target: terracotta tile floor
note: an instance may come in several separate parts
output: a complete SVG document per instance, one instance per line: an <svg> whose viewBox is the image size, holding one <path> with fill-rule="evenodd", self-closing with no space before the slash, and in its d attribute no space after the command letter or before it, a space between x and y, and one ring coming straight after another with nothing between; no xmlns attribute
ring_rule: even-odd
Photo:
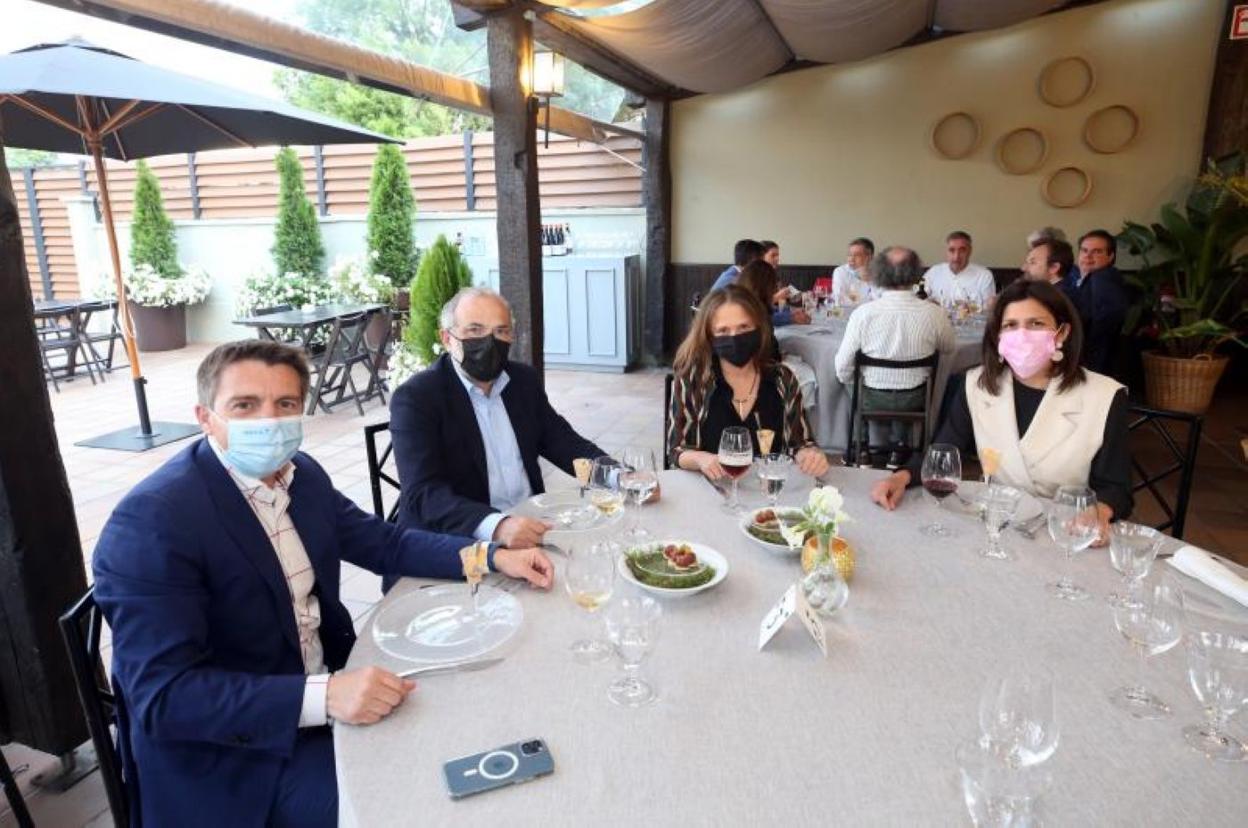
<svg viewBox="0 0 1248 828"><path fill-rule="evenodd" d="M128 372L120 370L105 384L93 387L85 378L65 385L52 399L64 463L70 480L88 572L94 544L113 507L129 488L186 445L186 441L138 455L77 447L74 441L137 423ZM1206 422L1185 533L1190 542L1248 564L1248 469L1239 442L1248 435L1248 389L1224 388ZM551 402L577 430L611 453L631 444L661 450L663 372L643 371L622 375L549 370L546 381ZM330 415L319 413L306 421L304 448L325 466L340 489L371 511L362 426L387 419L387 409L373 401L363 417L347 406ZM112 825L97 772L66 793L52 797L30 787L30 778L56 761L52 757L10 744L3 751L16 772L37 823L46 826ZM191 422L195 395L195 368L210 346L196 345L174 352L144 356L152 419ZM350 565L343 565L341 590L353 617L360 622L380 597L380 578ZM1157 444L1142 443L1134 453L1149 466L1165 461ZM1142 496L1136 516L1152 520L1160 514ZM0 828L16 825L5 804L0 803Z"/></svg>

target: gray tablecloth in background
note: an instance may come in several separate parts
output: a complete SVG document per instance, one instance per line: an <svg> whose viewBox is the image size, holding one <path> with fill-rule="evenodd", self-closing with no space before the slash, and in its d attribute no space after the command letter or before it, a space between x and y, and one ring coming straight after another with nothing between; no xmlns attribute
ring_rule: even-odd
<svg viewBox="0 0 1248 828"><path fill-rule="evenodd" d="M574 664L566 646L591 623L563 592L518 591L526 616L517 646L503 663L482 671L429 677L393 715L373 727L334 726L343 823L362 826L419 825L968 825L953 758L955 745L977 733L977 698L987 677L1019 661L1050 668L1059 682L1060 747L1050 764L1056 781L1042 811L1047 825L1242 825L1248 806L1245 766L1213 764L1184 745L1179 729L1202 718L1186 680L1182 646L1149 660L1146 682L1175 708L1172 720L1138 722L1110 705L1108 692L1136 676L1135 654L1115 630L1103 596L1118 584L1104 551L1087 552L1074 563L1074 576L1097 596L1078 605L1059 602L1043 589L1059 572L1059 554L1047 539L1006 538L1021 559L1003 563L978 557L983 527L965 515L943 515L961 534L952 540L930 541L915 530L935 509L913 491L897 513L888 515L866 501L874 471L835 468L828 481L844 490L853 521L843 531L859 552L849 606L826 626L830 652L825 660L795 618L761 653L756 649L759 621L800 572L794 559L774 557L747 539L719 508L718 495L694 472L664 472L661 503L645 508L645 523L663 537L699 541L720 550L732 564L727 579L712 590L680 600L665 600L662 636L643 673L658 685L660 701L637 711L618 708L605 698L614 666ZM556 764L553 776L459 801L447 797L441 769L445 761L530 737L546 739ZM348 665L404 666L379 652L366 626ZM551 533L550 540L575 547L590 541L586 535ZM382 604L418 587L406 578ZM794 503L806 495L796 484L782 499Z"/></svg>
<svg viewBox="0 0 1248 828"><path fill-rule="evenodd" d="M840 319L829 324L793 325L775 329L782 352L796 354L815 369L818 385L816 406L810 415L817 442L825 449L844 452L849 440L849 419L851 402L849 390L836 376L835 356L844 335L846 320ZM957 347L952 355L939 360L934 393L934 410L943 399L944 389L951 374L962 372L980 363L983 327L957 327ZM934 415L929 426L934 425Z"/></svg>

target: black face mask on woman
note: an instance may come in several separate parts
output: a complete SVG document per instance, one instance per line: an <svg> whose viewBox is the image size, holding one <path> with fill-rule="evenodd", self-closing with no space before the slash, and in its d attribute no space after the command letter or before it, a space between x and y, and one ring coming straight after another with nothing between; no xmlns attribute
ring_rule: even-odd
<svg viewBox="0 0 1248 828"><path fill-rule="evenodd" d="M733 335L717 336L712 338L712 346L716 355L737 367L745 367L757 354L761 346L761 331L756 329L751 331Z"/></svg>
<svg viewBox="0 0 1248 828"><path fill-rule="evenodd" d="M492 333L486 336L460 339L463 355L460 365L470 378L483 382L493 382L502 373L509 355L510 342L498 339Z"/></svg>

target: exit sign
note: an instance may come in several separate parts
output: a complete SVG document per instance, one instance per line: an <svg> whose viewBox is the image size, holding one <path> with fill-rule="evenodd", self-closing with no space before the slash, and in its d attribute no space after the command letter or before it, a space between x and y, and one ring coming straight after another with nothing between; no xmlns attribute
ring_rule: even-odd
<svg viewBox="0 0 1248 828"><path fill-rule="evenodd" d="M1230 39L1234 40L1243 39L1248 39L1248 4L1235 6L1232 14L1230 35Z"/></svg>

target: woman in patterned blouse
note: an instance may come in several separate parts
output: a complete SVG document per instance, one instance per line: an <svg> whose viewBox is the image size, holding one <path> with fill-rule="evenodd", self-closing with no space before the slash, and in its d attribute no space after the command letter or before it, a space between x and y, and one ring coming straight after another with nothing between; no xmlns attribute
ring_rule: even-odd
<svg viewBox="0 0 1248 828"><path fill-rule="evenodd" d="M699 471L712 481L727 477L717 458L721 432L730 426L744 426L750 431L755 454L759 454L758 429L767 429L775 434L770 451L793 455L801 471L817 477L828 471L828 459L814 443L803 408L798 382L788 368L773 361L772 329L768 311L751 292L732 284L705 297L689 333L678 350L672 367L675 375L666 448L672 463L680 468Z"/></svg>

